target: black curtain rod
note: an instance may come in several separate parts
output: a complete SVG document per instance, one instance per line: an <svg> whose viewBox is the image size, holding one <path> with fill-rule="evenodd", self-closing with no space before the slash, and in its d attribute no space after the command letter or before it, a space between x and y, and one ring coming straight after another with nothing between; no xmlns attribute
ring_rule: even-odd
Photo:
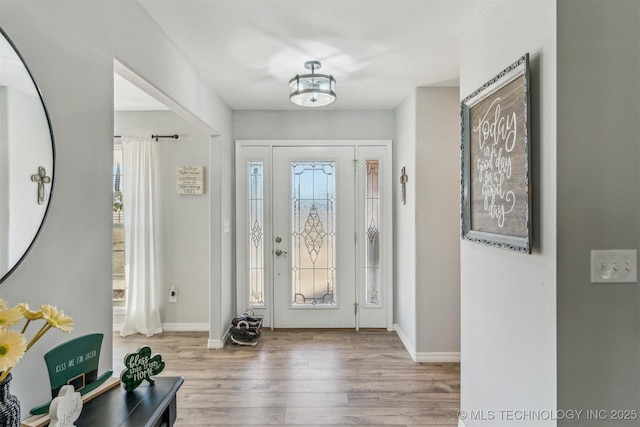
<svg viewBox="0 0 640 427"><path fill-rule="evenodd" d="M151 135L151 138L156 140L157 142L159 139L160 138L166 138L179 139L179 135L178 134L174 134L172 135ZM122 138L122 136L120 135L114 135L114 138Z"/></svg>

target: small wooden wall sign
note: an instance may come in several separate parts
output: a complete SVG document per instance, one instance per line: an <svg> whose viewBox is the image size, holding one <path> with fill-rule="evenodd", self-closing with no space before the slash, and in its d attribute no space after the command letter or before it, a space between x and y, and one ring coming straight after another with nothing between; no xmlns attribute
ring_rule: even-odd
<svg viewBox="0 0 640 427"><path fill-rule="evenodd" d="M151 377L160 373L165 368L165 363L159 354L152 356L150 347L145 346L140 348L136 353L130 353L125 356L124 360L125 368L121 375L121 381L125 390L129 392L135 389L145 380L152 384L155 383Z"/></svg>
<svg viewBox="0 0 640 427"><path fill-rule="evenodd" d="M204 194L204 166L179 166L177 170L176 178L177 182L177 194L188 195Z"/></svg>

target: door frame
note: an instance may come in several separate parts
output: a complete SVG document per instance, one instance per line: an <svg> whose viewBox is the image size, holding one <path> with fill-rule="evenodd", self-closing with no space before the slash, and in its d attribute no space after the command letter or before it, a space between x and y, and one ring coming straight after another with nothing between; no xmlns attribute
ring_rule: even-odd
<svg viewBox="0 0 640 427"><path fill-rule="evenodd" d="M385 327L388 331L393 331L393 294L394 290L393 275L393 179L392 140L235 140L235 148L236 240L236 312L241 313L247 309L248 299L248 276L244 259L248 259L248 235L245 221L248 208L246 166L249 161L263 162L264 195L263 236L264 252L265 256L264 267L265 284L264 307L252 307L257 315L263 315L264 327L272 327L274 315L273 286L273 265L272 260L274 248L272 239L273 225L270 186L266 184L271 182L272 148L278 146L292 147L335 146L355 146L356 159L369 148L375 147L385 162L381 188L384 199L381 212L384 236L380 249L383 253L384 261L381 277L383 284L383 305L385 312L385 325L375 327ZM356 317L356 330L367 325L360 322L363 317L363 310L378 310L381 308L367 308L361 303L362 297L360 290L364 281L364 267L362 267L364 234L359 232L357 239L356 295L359 313ZM364 165L359 165L357 184L356 188L357 230L362 230L364 200L361 196L361 169Z"/></svg>

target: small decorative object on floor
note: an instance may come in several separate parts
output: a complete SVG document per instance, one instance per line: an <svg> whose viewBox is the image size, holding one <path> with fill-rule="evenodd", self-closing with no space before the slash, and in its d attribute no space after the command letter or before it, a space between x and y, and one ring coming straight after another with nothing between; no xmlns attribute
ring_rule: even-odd
<svg viewBox="0 0 640 427"><path fill-rule="evenodd" d="M10 372L20 359L34 344L52 328L56 328L69 333L73 326L73 319L52 305L43 305L40 311L31 311L28 304L22 303L14 307L8 307L6 302L0 298L0 398L1 402L0 413L0 425L8 427L18 427L20 423L20 403L18 398L9 393ZM25 334L30 322L43 319L44 323L40 329L31 339L28 344ZM24 319L26 320L20 332L9 328L20 323Z"/></svg>
<svg viewBox="0 0 640 427"><path fill-rule="evenodd" d="M48 427L75 427L74 423L81 415L83 404L81 396L79 392L75 392L73 385L65 385L60 390L57 397L51 402L49 413L51 421Z"/></svg>
<svg viewBox="0 0 640 427"><path fill-rule="evenodd" d="M124 359L125 369L121 375L121 381L125 390L129 392L135 389L145 380L152 384L155 382L151 377L160 373L165 368L165 363L162 359L161 355L157 354L153 356L150 347L145 346L138 349L137 353L130 353L126 355Z"/></svg>
<svg viewBox="0 0 640 427"><path fill-rule="evenodd" d="M233 343L239 345L246 345L253 346L257 345L259 339L261 334L262 318L261 316L256 316L254 309L247 309L243 314L233 319L229 329L230 338Z"/></svg>
<svg viewBox="0 0 640 427"><path fill-rule="evenodd" d="M17 397L10 393L9 385L12 378L11 374L8 374L0 383L0 425L4 426L17 427L20 425L20 403Z"/></svg>

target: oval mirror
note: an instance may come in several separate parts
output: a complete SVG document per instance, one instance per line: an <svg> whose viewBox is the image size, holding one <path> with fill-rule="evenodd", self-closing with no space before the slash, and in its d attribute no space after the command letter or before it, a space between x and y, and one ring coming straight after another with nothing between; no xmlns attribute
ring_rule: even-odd
<svg viewBox="0 0 640 427"><path fill-rule="evenodd" d="M0 284L14 271L24 258L36 239L47 213L52 192L54 167L54 146L53 135L48 115L39 90L21 55L2 28L0 28Z"/></svg>

